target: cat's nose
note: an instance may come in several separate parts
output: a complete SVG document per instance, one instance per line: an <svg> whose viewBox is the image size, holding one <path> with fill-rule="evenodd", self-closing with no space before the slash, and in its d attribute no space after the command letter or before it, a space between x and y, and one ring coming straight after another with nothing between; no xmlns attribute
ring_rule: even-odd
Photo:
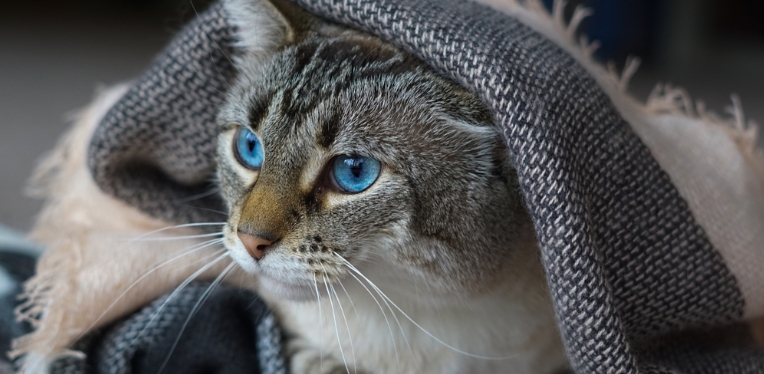
<svg viewBox="0 0 764 374"><path fill-rule="evenodd" d="M264 238L255 235L251 235L240 231L237 232L239 238L250 255L257 260L260 260L264 256L265 250L268 246L272 244L273 242Z"/></svg>

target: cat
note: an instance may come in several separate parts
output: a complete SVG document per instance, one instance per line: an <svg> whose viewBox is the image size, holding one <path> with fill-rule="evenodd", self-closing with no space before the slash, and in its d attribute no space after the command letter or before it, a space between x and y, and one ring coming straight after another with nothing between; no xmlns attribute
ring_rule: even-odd
<svg viewBox="0 0 764 374"><path fill-rule="evenodd" d="M288 334L286 352L292 373L549 373L565 368L565 359L530 218L525 211L511 162L489 111L477 96L435 73L411 55L375 37L314 18L288 2L263 3L243 0L225 2L239 29L243 53L234 60L238 73L219 115L218 182L230 214L223 231L225 248L236 263L250 274L250 285L264 296ZM263 32L282 42L277 45L264 43Z"/></svg>

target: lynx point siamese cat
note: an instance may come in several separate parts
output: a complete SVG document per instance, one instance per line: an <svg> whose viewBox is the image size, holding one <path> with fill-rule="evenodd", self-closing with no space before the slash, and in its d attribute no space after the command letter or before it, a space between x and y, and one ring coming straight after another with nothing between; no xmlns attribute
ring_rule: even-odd
<svg viewBox="0 0 764 374"><path fill-rule="evenodd" d="M251 274L252 284L270 304L288 333L287 350L292 373L362 372L367 373L550 373L565 366L564 353L556 327L530 219L524 211L507 152L486 108L476 96L431 72L422 62L377 38L318 20L287 2L266 3L254 0L233 0L225 3L240 31L243 53L235 60L239 74L219 115L219 181L231 213L224 230L226 248L238 265Z"/></svg>

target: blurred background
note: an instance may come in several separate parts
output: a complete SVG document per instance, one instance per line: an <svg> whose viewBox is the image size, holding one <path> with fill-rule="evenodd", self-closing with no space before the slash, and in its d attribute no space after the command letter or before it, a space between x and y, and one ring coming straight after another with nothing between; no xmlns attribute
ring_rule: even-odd
<svg viewBox="0 0 764 374"><path fill-rule="evenodd" d="M126 81L139 74L184 23L208 4L207 0L68 0L42 0L33 2L5 1L0 11L0 224L22 232L30 228L42 203L24 195L24 186L37 160L54 146L57 138L67 127L72 112L90 102L97 87ZM590 38L602 42L596 57L604 61L615 61L621 68L628 55L641 56L642 64L630 86L631 93L643 100L657 82L669 82L687 89L695 99L702 99L709 108L721 113L730 102L730 94L738 93L747 117L764 121L764 1L745 0L570 0L570 5L584 4L594 8L595 14L582 24L584 31Z"/></svg>

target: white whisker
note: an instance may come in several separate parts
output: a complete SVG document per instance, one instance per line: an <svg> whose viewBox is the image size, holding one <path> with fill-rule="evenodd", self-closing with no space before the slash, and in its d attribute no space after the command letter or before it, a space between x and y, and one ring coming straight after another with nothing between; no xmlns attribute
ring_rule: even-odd
<svg viewBox="0 0 764 374"><path fill-rule="evenodd" d="M390 306L387 300L385 298L387 297L382 297L382 301L384 302L394 319L399 328L404 339L404 343L405 343L410 353L414 351L413 350L410 345L406 334L395 312ZM375 285L372 285L373 289L377 292L379 293L379 292ZM384 295L379 295L382 296Z"/></svg>
<svg viewBox="0 0 764 374"><path fill-rule="evenodd" d="M411 347L406 334L396 314L392 309L390 305L383 295L380 294L381 299L386 306L390 312L399 328L404 339L404 341L410 353L414 351ZM379 295L379 291L375 285L369 282L373 289L374 289ZM341 258L345 263L349 264L349 262L337 253L337 256ZM353 267L353 269L358 270Z"/></svg>
<svg viewBox="0 0 764 374"><path fill-rule="evenodd" d="M223 235L223 233L207 233L209 234L204 234L190 235L170 237L152 238L135 239L131 239L130 242L133 243L140 241L142 242L165 241L192 239L215 237L215 236L219 237Z"/></svg>
<svg viewBox="0 0 764 374"><path fill-rule="evenodd" d="M123 297L134 287L140 282L147 277L160 268L181 258L188 255L207 248L219 243L224 239L214 239L205 242L199 243L186 249L186 252L180 254L152 268L128 286L99 316L80 336L80 338L94 327L105 315L109 311L116 305L119 300Z"/></svg>
<svg viewBox="0 0 764 374"><path fill-rule="evenodd" d="M320 360L321 360L320 367L321 371L323 371L323 349L324 345L323 336L323 320L321 303L319 289L318 291L317 281L315 273L313 273L314 285L317 299L317 303L319 308L319 319L320 323L319 325L321 329L320 336Z"/></svg>
<svg viewBox="0 0 764 374"><path fill-rule="evenodd" d="M349 339L351 346L351 352L353 359L354 373L357 373L357 366L353 340L352 337L352 333L349 327L348 321L343 308L339 297L334 286L335 285L330 285L331 290L335 297L338 302L338 305L345 323L348 334Z"/></svg>
<svg viewBox="0 0 764 374"><path fill-rule="evenodd" d="M146 241L167 240L181 240L196 237L196 235L190 235L156 238L149 239L150 236L166 231L175 229L196 227L217 226L222 226L227 223L224 222L215 223L211 222L199 223L185 224L170 226L148 232L137 237L131 237L124 238L125 242L123 245L116 249L116 251L124 250L138 243ZM221 231L220 233L202 234L207 236L199 236L202 237L210 237L224 235Z"/></svg>
<svg viewBox="0 0 764 374"><path fill-rule="evenodd" d="M353 309L357 319L360 318L357 310L352 299L349 294L341 280L338 280L338 282L342 288L348 299L351 302L351 306Z"/></svg>
<svg viewBox="0 0 764 374"><path fill-rule="evenodd" d="M503 357L491 357L474 354L461 350L446 343L425 329L410 317L401 309L388 297L372 282L367 278L356 268L345 259L338 255L342 259L349 269L353 271L369 283L369 284L382 298L386 299L405 317L420 330L440 344L458 353L471 357L488 360L506 360L514 357L514 355Z"/></svg>
<svg viewBox="0 0 764 374"><path fill-rule="evenodd" d="M208 298L211 293L217 286L233 268L236 264L235 262L231 262L211 284L203 293L193 307L181 328L163 363L157 373L160 374L166 366L172 354L177 346L182 335L189 323L191 319L196 313L201 306Z"/></svg>
<svg viewBox="0 0 764 374"><path fill-rule="evenodd" d="M193 195L181 199L177 199L173 201L176 203L186 203L206 197L213 195L221 191L219 187L213 187L208 190L204 192Z"/></svg>
<svg viewBox="0 0 764 374"><path fill-rule="evenodd" d="M366 290L373 299L378 306L383 315L384 318L388 326L397 362L400 367L400 361L395 341L395 337L393 331L392 333L392 328L388 318L384 310L381 305L377 299L366 286L362 281L352 273L347 273L350 275Z"/></svg>
<svg viewBox="0 0 764 374"><path fill-rule="evenodd" d="M325 286L329 298L332 311L335 330L338 344L340 351L347 373L349 374L349 370L340 338L339 333L338 325L336 319L336 314L333 302L332 295L330 292L326 279L327 273L322 263L321 265L324 270L323 282Z"/></svg>
<svg viewBox="0 0 764 374"><path fill-rule="evenodd" d="M159 229L151 231L140 236L136 238L133 238L133 240L139 240L143 238L148 237L155 234L169 230L183 228L199 227L214 226L222 226L226 224L225 222L205 222L203 223L194 223L184 224L169 226Z"/></svg>
<svg viewBox="0 0 764 374"><path fill-rule="evenodd" d="M184 280L165 300L156 311L152 313L152 317L147 324L133 340L131 343L132 344L153 324L155 320L161 313L169 302L190 283L203 273L228 256L228 253L224 253L209 263L199 269ZM222 249L215 253L216 254L226 249Z"/></svg>

